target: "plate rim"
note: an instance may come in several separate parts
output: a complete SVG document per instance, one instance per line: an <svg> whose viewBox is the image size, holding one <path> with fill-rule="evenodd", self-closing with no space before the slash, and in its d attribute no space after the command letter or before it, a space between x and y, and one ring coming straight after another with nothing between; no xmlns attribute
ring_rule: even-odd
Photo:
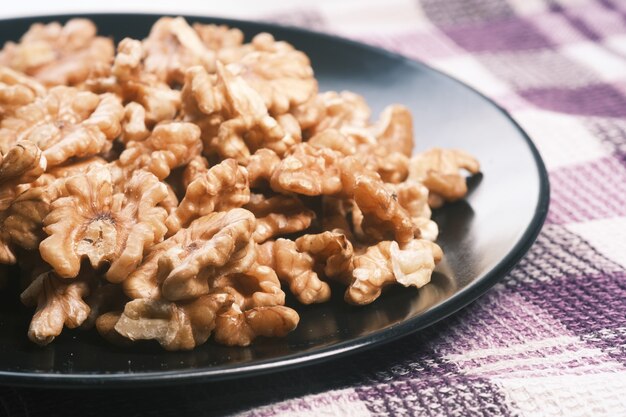
<svg viewBox="0 0 626 417"><path fill-rule="evenodd" d="M370 334L316 349L312 352L290 354L276 358L257 361L252 364L227 365L195 368L184 370L154 371L131 373L75 373L24 372L0 370L0 385L28 387L41 387L57 389L68 388L138 388L225 380L255 376L269 373L289 370L299 366L309 366L371 349L396 340L433 325L466 307L483 295L512 269L530 249L540 232L546 219L550 202L550 187L548 171L534 142L508 111L484 94L453 76L435 68L426 63L377 46L371 45L338 35L267 21L242 19L192 14L179 14L187 20L209 20L218 24L226 24L236 28L238 24L292 31L304 36L320 37L352 47L383 55L411 66L421 67L443 76L464 88L468 89L498 110L521 135L531 152L539 178L539 196L533 217L511 250L486 274L472 285L463 288L444 301L415 317ZM0 19L0 25L9 22L31 22L82 18L126 16L137 16L155 18L175 15L170 13L98 12L83 13L40 14Z"/></svg>

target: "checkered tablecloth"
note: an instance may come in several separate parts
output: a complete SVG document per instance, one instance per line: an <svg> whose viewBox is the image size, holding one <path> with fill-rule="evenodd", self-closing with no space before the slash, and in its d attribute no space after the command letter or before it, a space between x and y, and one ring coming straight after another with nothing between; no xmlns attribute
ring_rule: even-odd
<svg viewBox="0 0 626 417"><path fill-rule="evenodd" d="M610 416L626 416L626 0L422 0L274 2L227 2L221 14L218 5L179 11L267 19L347 36L415 57L473 86L508 110L534 140L549 170L552 189L551 206L546 225L529 253L505 279L474 304L434 327L371 351L314 367L240 381L143 390L57 391L0 388L0 410L11 416L205 416L214 415L271 416ZM172 3L161 7L172 14L178 11ZM74 9L84 10L83 2Z"/></svg>

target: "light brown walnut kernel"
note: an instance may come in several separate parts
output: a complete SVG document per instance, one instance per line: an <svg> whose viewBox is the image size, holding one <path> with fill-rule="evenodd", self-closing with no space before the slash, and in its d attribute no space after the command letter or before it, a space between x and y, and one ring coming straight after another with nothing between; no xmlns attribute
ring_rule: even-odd
<svg viewBox="0 0 626 417"><path fill-rule="evenodd" d="M143 40L144 60L145 70L150 73L156 75L158 79L171 85L184 83L185 70L198 64L214 73L215 68L215 52L208 48L203 42L196 31L181 17L162 17L152 27L148 37Z"/></svg>
<svg viewBox="0 0 626 417"><path fill-rule="evenodd" d="M246 167L248 172L250 187L257 187L268 184L274 172L281 161L274 151L267 149L259 149L251 156Z"/></svg>
<svg viewBox="0 0 626 417"><path fill-rule="evenodd" d="M322 226L323 230L339 231L347 236L350 240L354 240L350 224L348 220L348 215L353 204L353 201L327 196L322 197Z"/></svg>
<svg viewBox="0 0 626 417"><path fill-rule="evenodd" d="M314 269L316 263L314 258L309 254L305 252L299 252L295 242L287 239L278 239L275 241L269 241L262 244L257 247L257 260L260 264L268 266L276 271L278 278L289 286L290 291L301 303L306 304L319 303L327 301L330 297L330 288L327 283L321 280Z"/></svg>
<svg viewBox="0 0 626 417"><path fill-rule="evenodd" d="M157 125L148 138L142 141L134 141L128 142L118 161L119 166L129 175L139 169L143 169L153 174L161 180L167 178L170 174L172 169L185 165L201 153L202 145L200 138L200 129L192 123L172 122Z"/></svg>
<svg viewBox="0 0 626 417"><path fill-rule="evenodd" d="M100 66L109 64L113 56L114 50L111 39L96 36L96 28L92 21L85 19L71 19L63 26L56 22L47 24L35 23L22 37L19 43L7 42L0 53L0 65L5 65L35 78L46 85L75 85L85 80L91 71Z"/></svg>
<svg viewBox="0 0 626 417"><path fill-rule="evenodd" d="M58 197L62 187L62 178L84 173L91 167L98 165L104 165L105 161L97 157L87 159L74 162L65 165L54 167L40 177L34 182L26 186L11 187L14 191L24 187L24 191L17 194L17 195L6 210L4 220L0 222L0 228L9 235L11 244L28 250L37 250L40 243L45 237L42 227L44 218L50 210L50 204Z"/></svg>
<svg viewBox="0 0 626 417"><path fill-rule="evenodd" d="M0 187L15 186L19 184L24 184L32 182L39 178L43 174L47 167L47 161L39 147L27 140L17 142L5 155L0 154Z"/></svg>
<svg viewBox="0 0 626 417"><path fill-rule="evenodd" d="M155 75L146 71L144 63L144 50L140 41L126 38L119 43L117 53L109 76L91 81L93 88L116 92L126 101L139 103L145 110L144 120L149 125L160 122L173 119L179 111L181 104L181 97L179 91L172 89Z"/></svg>
<svg viewBox="0 0 626 417"><path fill-rule="evenodd" d="M243 43L244 37L243 32L236 28L231 28L225 25L206 24L194 23L192 26L206 47L214 51L238 47Z"/></svg>
<svg viewBox="0 0 626 417"><path fill-rule="evenodd" d="M138 299L128 302L114 327L116 333L132 341L139 340L156 340L165 350L189 350L206 342L215 326L215 317L217 312L226 301L227 296L223 294L202 296L192 301L175 303L164 300L146 299ZM99 323L101 327L105 328L104 323Z"/></svg>
<svg viewBox="0 0 626 417"><path fill-rule="evenodd" d="M345 156L354 155L357 151L356 144L343 135L338 130L332 129L327 129L320 132L311 137L307 142L308 144L317 148L327 148L336 151Z"/></svg>
<svg viewBox="0 0 626 417"><path fill-rule="evenodd" d="M351 274L353 269L353 247L347 236L338 230L334 230L316 234L307 234L295 240L296 246L299 252L303 253L307 253L315 259L316 263L323 266L324 275L328 278L332 278L341 282L349 283Z"/></svg>
<svg viewBox="0 0 626 417"><path fill-rule="evenodd" d="M245 168L239 166L235 160L228 159L210 168L205 174L195 179L188 185L184 196L179 205L165 221L170 235L187 226L193 220L215 211L224 211L243 206L249 201L250 195L247 172Z"/></svg>
<svg viewBox="0 0 626 417"><path fill-rule="evenodd" d="M345 294L345 300L349 303L359 305L369 304L379 297L383 288L389 284L400 283L406 287L411 286L419 288L427 284L436 265L442 258L442 252L438 245L430 241L414 239L408 242L401 248L396 241L383 241L366 249L364 253L359 254L354 257L354 269L352 273L352 280Z"/></svg>
<svg viewBox="0 0 626 417"><path fill-rule="evenodd" d="M124 108L124 118L122 122L122 132L120 139L123 143L127 143L131 141L139 142L144 140L150 135L150 131L146 125L146 112L143 106L135 102L129 102Z"/></svg>
<svg viewBox="0 0 626 417"><path fill-rule="evenodd" d="M416 232L416 236L426 240L435 241L438 235L438 226L434 221L430 220L431 216L431 210L428 201L429 192L425 186L415 181L407 181L397 184L388 184L387 187L391 189L397 196L398 203L407 211L414 225Z"/></svg>
<svg viewBox="0 0 626 417"><path fill-rule="evenodd" d="M50 89L47 95L36 99L33 103L20 107L11 115L0 122L0 152L5 153L20 141L27 140L38 146L43 152L49 166L59 165L73 157L86 157L95 155L106 150L111 146L111 141L121 133L120 123L123 116L123 107L115 96L107 94L99 95L69 87L60 86Z"/></svg>
<svg viewBox="0 0 626 417"><path fill-rule="evenodd" d="M235 76L218 63L216 77L210 76L204 69L197 67L191 68L187 73L182 93L183 97L183 110L186 120L196 122L202 129L203 140L206 154L216 154L222 158L233 158L245 165L251 154L263 147L273 150L280 156L299 140L286 133L278 122L269 115L261 97L240 77Z"/></svg>
<svg viewBox="0 0 626 417"><path fill-rule="evenodd" d="M209 169L209 164L207 160L203 156L199 155L191 159L191 161L187 164L182 174L182 187L186 190L193 181L201 177L206 175Z"/></svg>
<svg viewBox="0 0 626 417"><path fill-rule="evenodd" d="M239 75L245 80L262 96L266 106L271 113L276 115L285 113L291 108L299 105L307 101L317 93L317 84L308 57L285 42L276 42L270 34L264 33L255 36L250 45L254 48L227 66L235 75Z"/></svg>
<svg viewBox="0 0 626 417"><path fill-rule="evenodd" d="M455 149L448 149L434 148L418 154L412 158L410 162L409 175L409 180L420 182L426 186L430 191L429 202L431 206L435 208L441 206L444 201L454 201L463 198L467 192L467 186L465 177L459 171L463 169L467 171L471 174L477 174L480 170L480 166L478 162L475 158L464 151Z"/></svg>
<svg viewBox="0 0 626 417"><path fill-rule="evenodd" d="M233 302L245 310L256 307L280 305L284 305L285 301L285 295L281 288L279 280L276 273L272 268L255 262L244 272L222 275L210 281L211 292L227 292L232 298Z"/></svg>
<svg viewBox="0 0 626 417"><path fill-rule="evenodd" d="M413 140L413 130L412 117L410 112L406 107L399 105L390 105L383 111L377 124L372 127L373 133L377 140L377 145L389 152L398 152L407 157L411 157L414 145Z"/></svg>
<svg viewBox="0 0 626 417"><path fill-rule="evenodd" d="M189 299L209 292L209 278L228 272L245 271L254 261L254 247L249 242L255 226L255 219L251 213L243 209L233 209L226 212L211 213L196 220L161 243L154 246L146 256L143 262L123 283L125 293L132 298L158 298L162 295L166 298L174 300Z"/></svg>
<svg viewBox="0 0 626 417"><path fill-rule="evenodd" d="M260 336L267 337L283 337L296 328L299 322L299 314L294 310L285 306L272 306L256 307L246 311L242 311L237 304L232 304L231 307L218 313L216 318L214 336L216 342L229 346L247 346L255 339Z"/></svg>
<svg viewBox="0 0 626 417"><path fill-rule="evenodd" d="M317 114L318 120L312 123L307 123L313 125L306 130L311 136L327 129L335 129L344 134L350 133L350 129L357 128L365 128L369 125L369 121L371 116L371 110L362 96L351 92L345 91L338 93L333 91L317 94L317 103L311 102L307 104L319 110L315 112ZM298 111L302 113L303 109Z"/></svg>
<svg viewBox="0 0 626 417"><path fill-rule="evenodd" d="M341 178L345 194L353 198L358 211L353 211L353 220L362 233L357 233L358 237L364 240L380 241L387 239L395 240L400 243L406 243L414 237L414 227L409 215L403 207L398 203L396 194L386 186L378 175L364 168L362 164L354 157L346 157L341 162Z"/></svg>
<svg viewBox="0 0 626 417"><path fill-rule="evenodd" d="M31 103L36 98L45 95L45 88L38 82L34 79L27 76L22 73L13 70L7 67L0 65L0 115L6 115L21 106Z"/></svg>
<svg viewBox="0 0 626 417"><path fill-rule="evenodd" d="M272 189L277 192L296 193L311 196L336 194L342 191L339 162L341 155L333 150L325 148L316 148L306 143L302 143L294 147L291 151L280 163L273 172L270 182Z"/></svg>
<svg viewBox="0 0 626 417"><path fill-rule="evenodd" d="M277 196L267 197L261 194L251 194L249 202L243 207L255 214L256 220L256 228L252 238L259 244L271 238L291 233L302 231L308 228L313 220L316 216L314 211L307 209L305 205L297 198L292 196L276 195Z"/></svg>
<svg viewBox="0 0 626 417"><path fill-rule="evenodd" d="M71 328L75 328L81 325L88 317L90 310L89 306L84 302L84 298L89 295L89 286L86 280L77 278L69 280L58 277L54 272L51 271L38 276L21 295L21 300L25 305L38 307L31 321L28 334L30 340L40 345L49 344L54 338L60 334L64 326Z"/></svg>
<svg viewBox="0 0 626 417"><path fill-rule="evenodd" d="M105 276L112 282L119 282L125 279L141 261L145 250L162 239L166 231L164 224L166 210L157 206L167 195L167 188L153 175L144 171L137 171L124 186L123 192L115 192L108 167L96 167L84 174L66 179L60 197L51 204L51 210L44 220L44 230L49 236L40 243L40 251L43 259L51 265L60 276L66 278L74 277L79 273L81 260L86 257L95 269L105 264L111 264Z"/></svg>

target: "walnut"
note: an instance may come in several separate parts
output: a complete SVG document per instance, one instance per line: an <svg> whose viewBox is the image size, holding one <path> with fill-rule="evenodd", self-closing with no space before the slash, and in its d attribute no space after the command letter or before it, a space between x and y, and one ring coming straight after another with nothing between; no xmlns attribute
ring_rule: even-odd
<svg viewBox="0 0 626 417"><path fill-rule="evenodd" d="M125 292L130 298L158 298L162 292L163 297L172 300L189 299L209 292L209 278L226 273L247 270L254 260L254 246L249 243L255 226L255 219L251 213L243 209L233 209L226 212L217 212L201 217L169 238L152 248L142 263L123 283Z"/></svg>
<svg viewBox="0 0 626 417"><path fill-rule="evenodd" d="M82 329L90 329L95 326L98 318L104 314L111 311L121 310L129 300L124 294L120 285L107 283L106 281L99 281L91 285L89 296L85 297L85 302L89 307L90 311L88 316L79 327Z"/></svg>
<svg viewBox="0 0 626 417"><path fill-rule="evenodd" d="M225 62L233 62L227 66L235 75L239 75L251 85L262 97L269 111L273 114L282 114L287 112L290 108L295 107L305 102L317 93L317 84L308 57L300 51L295 50L292 46L285 42L276 42L270 33L262 33L255 36L248 48L242 48L247 52L234 62L226 60ZM219 58L223 58L227 55L223 52Z"/></svg>
<svg viewBox="0 0 626 417"><path fill-rule="evenodd" d="M260 264L268 266L276 271L278 278L289 286L290 291L301 303L306 304L325 302L330 298L330 288L327 283L321 280L314 269L316 262L314 258L308 253L299 251L295 242L287 239L278 239L275 241L269 241L262 244L257 247L257 260Z"/></svg>
<svg viewBox="0 0 626 417"><path fill-rule="evenodd" d="M106 150L111 146L111 142L121 131L120 122L123 116L123 108L115 96L107 94L99 95L69 87L60 86L50 89L47 95L37 99L32 103L19 108L11 115L0 122L0 152L5 154L20 141L29 140L42 150L49 166L58 165L73 157L83 157L95 155Z"/></svg>
<svg viewBox="0 0 626 417"><path fill-rule="evenodd" d="M144 123L150 124L173 119L179 111L181 104L180 92L172 89L155 75L148 72L145 67L144 50L140 41L126 38L119 43L115 60L108 78L93 81L94 87L109 91L113 90L123 97L125 101L133 101L143 106L145 114L138 114L136 109L135 118L140 120L143 116ZM97 87L98 83L102 83L101 87Z"/></svg>
<svg viewBox="0 0 626 417"><path fill-rule="evenodd" d="M20 106L33 102L36 98L45 95L45 88L37 81L21 73L0 65L0 115L5 115L11 112Z"/></svg>
<svg viewBox="0 0 626 417"><path fill-rule="evenodd" d="M444 201L454 201L463 198L467 192L467 187L465 179L459 172L462 168L472 174L476 174L481 170L478 161L472 156L462 150L433 148L433 149L420 153L413 157L410 162L409 175L410 180L419 182L425 185L430 191L429 200L429 204L435 208L441 206Z"/></svg>
<svg viewBox="0 0 626 417"><path fill-rule="evenodd" d="M204 295L192 301L175 303L164 300L146 299L138 299L128 302L119 318L115 317L114 331L118 334L131 340L155 340L167 350L189 350L207 341L215 325L215 317L217 312L226 301L228 297L224 294L212 295ZM108 326L99 319L98 327L100 332ZM111 315L104 317L105 321Z"/></svg>
<svg viewBox="0 0 626 417"><path fill-rule="evenodd" d="M185 191L192 182L198 178L202 177L206 175L209 169L209 164L207 160L203 156L199 155L191 159L191 161L187 164L182 174L182 185Z"/></svg>
<svg viewBox="0 0 626 417"><path fill-rule="evenodd" d="M150 135L150 131L146 125L146 111L143 106L135 102L129 102L124 108L124 118L122 122L122 132L120 139L124 144L132 141L137 142L143 141Z"/></svg>
<svg viewBox="0 0 626 417"><path fill-rule="evenodd" d="M323 93L318 94L315 98L304 103L298 108L294 109L295 116L309 136L310 136L328 129L335 129L348 136L352 128L365 128L369 125L369 121L371 116L371 110L362 96L346 91L339 93L332 91Z"/></svg>
<svg viewBox="0 0 626 417"><path fill-rule="evenodd" d="M378 124L372 127L373 132L379 146L389 152L398 152L407 157L411 157L413 149L413 136L412 117L410 112L406 107L399 105L388 106L382 113Z"/></svg>
<svg viewBox="0 0 626 417"><path fill-rule="evenodd" d="M348 215L351 211L350 209L354 202L349 200L328 196L324 196L322 199L322 228L325 230L338 231L346 235L350 240L354 240L353 237L350 224L348 221Z"/></svg>
<svg viewBox="0 0 626 417"><path fill-rule="evenodd" d="M354 157L345 157L341 162L341 178L345 194L353 198L360 212L356 214L362 216L362 220L356 223L362 230L361 239L378 241L388 239L392 239L404 244L414 237L414 227L408 212L397 202L397 195L384 184L378 175L364 168L362 164ZM357 219L353 209L353 221Z"/></svg>
<svg viewBox="0 0 626 417"><path fill-rule="evenodd" d="M216 76L212 77L199 67L193 67L187 73L182 93L183 97L183 110L186 120L195 122L201 127L206 154L216 154L221 158L233 158L245 165L251 154L263 147L271 149L281 156L300 139L288 134L278 122L269 115L261 97L241 77L235 76L218 62Z"/></svg>
<svg viewBox="0 0 626 417"><path fill-rule="evenodd" d="M157 125L148 138L142 141L131 141L126 144L126 148L120 156L118 164L128 175L140 168L150 172L161 180L167 178L173 168L184 166L201 153L202 145L200 138L200 129L192 123L172 122Z"/></svg>
<svg viewBox="0 0 626 417"><path fill-rule="evenodd" d="M166 198L162 200L159 204L159 206L164 208L168 215L172 214L179 204L178 198L172 186L167 183L163 183L166 185L168 194Z"/></svg>
<svg viewBox="0 0 626 417"><path fill-rule="evenodd" d="M310 254L317 263L323 266L323 270L325 277L332 278L341 282L349 283L353 267L353 248L351 243L348 239L345 234L337 230L323 232L319 234L307 234L295 240L296 246L299 252Z"/></svg>
<svg viewBox="0 0 626 417"><path fill-rule="evenodd" d="M232 304L230 308L219 312L216 318L214 336L215 340L219 343L231 346L248 346L257 336L272 337L283 337L288 333L296 328L299 321L299 314L294 310L285 306L271 306L257 307L244 311L236 304Z"/></svg>
<svg viewBox="0 0 626 417"><path fill-rule="evenodd" d="M310 145L317 148L326 148L331 149L345 156L353 155L358 151L355 143L335 129L326 129L312 136L307 142Z"/></svg>
<svg viewBox="0 0 626 417"><path fill-rule="evenodd" d="M184 197L177 208L167 218L166 223L170 235L185 227L192 221L204 215L217 211L223 211L242 206L249 202L250 194L247 172L245 168L239 166L235 160L227 159L212 167L204 174L193 180L187 187Z"/></svg>
<svg viewBox="0 0 626 417"><path fill-rule="evenodd" d="M185 70L193 66L200 65L213 72L215 67L216 53L208 48L203 42L196 31L181 17L174 18L168 17L162 17L152 26L149 36L143 42L145 71L156 75L158 79L171 85L184 83Z"/></svg>
<svg viewBox="0 0 626 417"><path fill-rule="evenodd" d="M246 167L248 172L250 187L258 187L264 185L264 183L269 183L272 175L281 161L274 151L267 149L259 149L251 156Z"/></svg>
<svg viewBox="0 0 626 417"><path fill-rule="evenodd" d="M19 43L7 42L0 53L0 65L5 65L31 76L47 85L75 85L86 79L91 70L103 65L108 65L113 57L114 49L111 39L96 36L96 27L92 22L86 19L72 19L62 26L57 22L46 24L34 24L22 37Z"/></svg>
<svg viewBox="0 0 626 417"><path fill-rule="evenodd" d="M310 226L312 221L316 216L314 211L308 209L298 198L291 196L278 195L270 197L266 197L261 194L251 194L249 202L243 207L255 214L256 220L256 228L252 238L259 244L273 237L301 231L306 229Z"/></svg>
<svg viewBox="0 0 626 417"><path fill-rule="evenodd" d="M62 187L62 178L84 173L89 169L97 165L104 165L105 161L97 157L93 157L85 160L73 162L66 165L54 167L27 186L25 190L17 195L6 210L4 220L0 221L0 228L9 235L5 243L10 242L11 245L16 245L27 250L36 250L45 236L42 227L44 218L50 210L50 204L58 197ZM20 189L19 186L12 189Z"/></svg>
<svg viewBox="0 0 626 417"><path fill-rule="evenodd" d="M59 278L54 272L50 271L38 276L21 295L22 302L26 305L38 307L32 319L27 333L30 340L40 345L49 344L54 338L60 334L64 326L75 328L81 325L88 317L90 310L89 306L84 302L84 298L89 294L89 286L86 280L77 278L71 280Z"/></svg>
<svg viewBox="0 0 626 417"><path fill-rule="evenodd" d="M244 35L242 31L236 28L230 28L225 25L206 24L194 23L192 26L206 47L214 51L238 47L243 43Z"/></svg>
<svg viewBox="0 0 626 417"><path fill-rule="evenodd" d="M166 210L157 206L167 195L167 188L153 175L144 171L136 171L121 192L115 192L110 171L107 167L98 166L84 174L66 179L60 197L51 204L51 210L44 220L44 230L49 236L41 242L39 249L44 260L50 264L61 277L74 277L79 273L81 260L86 257L95 269L106 263L111 264L105 276L110 282L119 282L125 279L142 260L144 251L162 239L166 231L164 224Z"/></svg>
<svg viewBox="0 0 626 417"><path fill-rule="evenodd" d="M325 148L316 148L306 143L302 143L293 147L289 154L278 165L271 176L270 185L274 191L301 194L310 196L321 195L333 195L342 191L342 186L339 163L341 155L333 150Z"/></svg>
<svg viewBox="0 0 626 417"><path fill-rule="evenodd" d="M387 285L394 283L400 283L406 287L413 286L419 288L427 284L436 265L442 258L442 252L438 245L427 240L420 240L416 239L408 242L401 248L396 241L384 241L367 248L364 253L359 254L354 257L354 269L352 273L352 280L345 294L345 300L350 303L360 305L369 304L379 297L383 288Z"/></svg>
<svg viewBox="0 0 626 417"><path fill-rule="evenodd" d="M431 216L431 210L428 204L428 199L429 193L427 188L418 182L412 181L406 181L398 184L387 185L397 196L398 203L405 209L411 218L416 231L419 231L416 236L426 240L435 241L438 235L438 226L434 221L430 220Z"/></svg>
<svg viewBox="0 0 626 417"><path fill-rule="evenodd" d="M0 152L0 187L13 187L19 184L24 184L32 182L41 176L47 167L47 160L43 155L42 151L33 143L27 140L23 140L16 143L4 156Z"/></svg>

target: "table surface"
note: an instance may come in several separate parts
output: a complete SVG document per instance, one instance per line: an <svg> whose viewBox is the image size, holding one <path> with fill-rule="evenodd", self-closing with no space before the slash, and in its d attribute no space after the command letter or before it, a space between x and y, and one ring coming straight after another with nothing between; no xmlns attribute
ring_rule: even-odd
<svg viewBox="0 0 626 417"><path fill-rule="evenodd" d="M262 19L336 33L387 48L423 61L466 82L506 108L535 141L548 168L552 188L551 207L545 227L529 253L503 281L474 304L432 328L374 350L298 372L286 372L238 381L145 390L70 391L0 388L0 412L10 416L98 416L103 415L172 416L236 415L249 416L330 415L334 416L405 415L444 416L626 416L626 232L626 2L619 0L438 0L263 1L198 2L133 1L81 2L59 0L55 1L6 2L0 11L0 17L70 12L119 11L201 14L248 19Z"/></svg>

